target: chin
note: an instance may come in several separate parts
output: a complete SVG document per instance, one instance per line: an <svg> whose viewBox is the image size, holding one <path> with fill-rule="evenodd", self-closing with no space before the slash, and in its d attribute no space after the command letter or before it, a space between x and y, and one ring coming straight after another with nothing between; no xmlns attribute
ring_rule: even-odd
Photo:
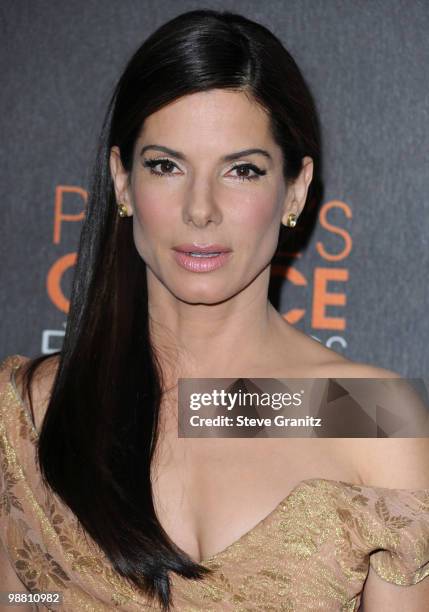
<svg viewBox="0 0 429 612"><path fill-rule="evenodd" d="M228 293L226 293L224 286L216 289L212 284L208 283L204 286L190 288L191 283L189 282L185 292L183 285L175 291L172 292L178 300L191 304L196 304L212 305L220 303L227 300L232 296Z"/></svg>

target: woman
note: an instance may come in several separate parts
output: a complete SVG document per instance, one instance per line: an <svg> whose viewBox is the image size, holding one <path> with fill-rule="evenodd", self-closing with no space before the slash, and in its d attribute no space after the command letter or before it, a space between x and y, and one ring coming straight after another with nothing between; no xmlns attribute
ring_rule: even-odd
<svg viewBox="0 0 429 612"><path fill-rule="evenodd" d="M267 301L270 263L284 231L289 236L307 201L315 198L320 156L315 108L304 80L292 57L268 29L237 14L200 9L177 16L154 32L133 55L117 85L104 122L85 222L82 231L63 351L31 361L16 354L2 362L1 437L4 503L1 518L5 583L1 590L58 591L64 596L61 610L315 610L381 610L423 610L429 593L429 455L427 439L205 439L177 437L177 380L181 377L369 377L398 378L397 373L348 360L290 326ZM40 473L32 465L37 451Z"/></svg>

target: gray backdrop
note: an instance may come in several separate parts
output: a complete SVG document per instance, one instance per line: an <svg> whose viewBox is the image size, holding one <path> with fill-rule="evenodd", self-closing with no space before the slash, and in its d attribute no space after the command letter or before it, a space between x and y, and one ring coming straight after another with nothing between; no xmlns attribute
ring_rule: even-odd
<svg viewBox="0 0 429 612"><path fill-rule="evenodd" d="M429 73L429 3L425 1L325 0L204 2L200 1L77 0L73 1L2 0L1 7L1 156L2 213L1 234L1 358L14 353L30 356L60 348L67 315L64 306L68 298L89 173L102 116L113 87L129 56L155 28L179 13L196 8L222 8L241 13L270 27L294 56L314 94L322 127L325 189L316 227L307 246L293 264L293 281L281 284L279 309L296 326L349 358L392 369L406 376L426 376L428 372L429 291L428 287L429 179L427 168L429 126L428 95ZM277 280L286 270L281 261L276 267Z"/></svg>

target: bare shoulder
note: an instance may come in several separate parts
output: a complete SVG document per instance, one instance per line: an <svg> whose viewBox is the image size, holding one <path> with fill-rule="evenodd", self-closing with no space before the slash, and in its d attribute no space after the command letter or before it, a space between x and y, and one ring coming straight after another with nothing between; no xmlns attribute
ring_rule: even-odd
<svg viewBox="0 0 429 612"><path fill-rule="evenodd" d="M388 488L419 489L429 489L429 437L396 437L394 438L347 438L342 445L348 455L349 461L355 465L363 484ZM371 378L392 379L392 401L397 404L398 414L402 414L410 418L424 417L429 420L428 406L424 405L418 395L400 374L391 370L363 363L341 360L336 363L327 363L320 367L320 376L344 378Z"/></svg>
<svg viewBox="0 0 429 612"><path fill-rule="evenodd" d="M324 376L328 377L359 378L379 378L388 379L392 378L397 379L403 378L400 374L392 370L364 363L352 361L341 356L332 361L322 364L321 368L325 372Z"/></svg>
<svg viewBox="0 0 429 612"><path fill-rule="evenodd" d="M312 439L310 448L305 450L308 456L314 452L321 462L323 458L329 460L335 468L334 472L343 473L343 480L374 486L398 488L424 488L429 486L429 461L428 438L328 438ZM295 361L299 363L295 370L287 361L285 371L299 378L347 378L382 379L394 387L391 396L398 396L397 401L398 407L408 405L407 414L410 414L412 400L407 396L405 389L401 390L401 399L397 392L402 376L396 371L366 363L354 361L339 353L325 346L320 342L298 330L289 328L289 340L293 340Z"/></svg>
<svg viewBox="0 0 429 612"><path fill-rule="evenodd" d="M400 374L391 370L369 364L354 361L330 348L306 333L288 324L283 330L284 334L278 334L282 339L282 344L287 349L279 351L279 357L284 364L285 370L290 371L296 370L304 377L317 377L371 378L401 378ZM289 349L293 345L293 352Z"/></svg>
<svg viewBox="0 0 429 612"><path fill-rule="evenodd" d="M42 361L35 371L30 389L32 402L35 425L36 429L40 431L44 416L51 393L54 380L58 367L60 355L55 354ZM16 371L14 376L16 388L23 402L30 406L29 400L24 383L24 376L31 365L32 360L28 358L23 358L22 364Z"/></svg>

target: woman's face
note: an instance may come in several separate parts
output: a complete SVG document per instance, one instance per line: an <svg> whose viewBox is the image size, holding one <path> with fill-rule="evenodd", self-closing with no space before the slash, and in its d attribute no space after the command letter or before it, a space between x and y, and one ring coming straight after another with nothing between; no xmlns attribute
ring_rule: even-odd
<svg viewBox="0 0 429 612"><path fill-rule="evenodd" d="M160 283L177 298L188 303L214 304L232 297L258 278L269 265L276 249L282 217L291 212L299 213L304 204L308 185L311 180L311 158L303 158L310 162L297 183L298 191L292 186L287 189L282 171L283 159L281 150L271 136L267 114L256 104L250 101L244 93L217 89L185 96L148 116L135 146L132 170L129 177L123 170L116 147L112 147L111 166L118 202L124 202L133 216L133 231L136 248L147 265L149 289ZM179 254L175 249L183 245L197 245L191 249L196 253L199 247L216 244L229 249L229 254L213 257ZM218 252L216 246L211 251Z"/></svg>

